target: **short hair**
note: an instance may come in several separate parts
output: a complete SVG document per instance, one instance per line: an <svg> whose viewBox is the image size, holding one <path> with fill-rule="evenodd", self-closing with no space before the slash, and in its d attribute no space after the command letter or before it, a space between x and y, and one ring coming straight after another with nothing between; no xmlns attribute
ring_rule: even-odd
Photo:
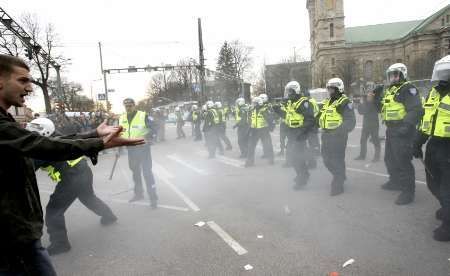
<svg viewBox="0 0 450 276"><path fill-rule="evenodd" d="M14 72L14 66L20 67L30 71L30 69L28 65L21 59L13 56L0 54L0 76L8 75Z"/></svg>
<svg viewBox="0 0 450 276"><path fill-rule="evenodd" d="M123 100L123 103L124 105L129 104L135 104L135 103L134 99L130 98L127 98Z"/></svg>

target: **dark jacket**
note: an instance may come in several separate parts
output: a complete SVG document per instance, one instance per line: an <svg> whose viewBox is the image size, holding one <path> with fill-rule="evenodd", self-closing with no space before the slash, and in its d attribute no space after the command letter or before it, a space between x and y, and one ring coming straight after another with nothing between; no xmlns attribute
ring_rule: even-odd
<svg viewBox="0 0 450 276"><path fill-rule="evenodd" d="M16 123L13 117L0 107L0 177L1 181L0 188L0 243L3 247L19 247L41 238L43 226L43 213L33 163L31 158L55 161L72 160L84 155L91 157L96 156L104 147L102 140L97 138L91 138L97 135L95 131L82 135L67 136L62 138L82 138L77 140L70 140L58 138L47 138L26 130Z"/></svg>
<svg viewBox="0 0 450 276"><path fill-rule="evenodd" d="M362 103L358 105L358 113L363 116L363 128L373 128L371 127L378 128L379 126L379 113L375 100L372 102L368 102L367 99L363 99Z"/></svg>

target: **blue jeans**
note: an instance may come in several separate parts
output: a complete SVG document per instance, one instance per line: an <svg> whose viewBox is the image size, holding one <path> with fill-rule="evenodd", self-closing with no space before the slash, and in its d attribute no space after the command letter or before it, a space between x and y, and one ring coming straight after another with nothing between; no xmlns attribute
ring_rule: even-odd
<svg viewBox="0 0 450 276"><path fill-rule="evenodd" d="M0 258L0 276L23 276L27 275L48 276L57 276L56 272L52 264L47 251L42 245L40 240L37 240L29 244L20 247L20 250L16 247L8 249L1 253L6 253L6 256Z"/></svg>

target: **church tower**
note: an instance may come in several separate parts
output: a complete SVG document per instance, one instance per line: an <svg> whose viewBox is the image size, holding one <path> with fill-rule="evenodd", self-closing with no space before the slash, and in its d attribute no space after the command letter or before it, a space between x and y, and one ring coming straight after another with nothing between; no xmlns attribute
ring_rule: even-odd
<svg viewBox="0 0 450 276"><path fill-rule="evenodd" d="M323 86L323 80L318 80L318 74L324 74L322 67L328 67L328 69L335 65L333 57L327 56L333 52L328 50L341 48L345 47L344 5L343 0L307 0L307 8L309 13L310 23L311 62L313 79L313 87Z"/></svg>

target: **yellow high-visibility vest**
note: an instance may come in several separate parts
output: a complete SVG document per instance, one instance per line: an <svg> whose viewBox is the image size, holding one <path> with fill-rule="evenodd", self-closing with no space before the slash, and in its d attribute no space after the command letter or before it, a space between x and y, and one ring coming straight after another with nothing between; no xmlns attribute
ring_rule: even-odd
<svg viewBox="0 0 450 276"><path fill-rule="evenodd" d="M437 90L434 87L430 92L428 97L426 101L423 106L425 112L422 118L420 126L420 130L427 135L448 138L450 138L450 96L447 94L445 97L441 98Z"/></svg>
<svg viewBox="0 0 450 276"><path fill-rule="evenodd" d="M267 107L263 107L258 110L255 107L253 110L251 114L251 128L257 129L264 128L268 126L268 124L266 120L263 115L264 111L265 113L267 109Z"/></svg>
<svg viewBox="0 0 450 276"><path fill-rule="evenodd" d="M306 97L301 97L300 99L293 103L289 100L286 106L285 111L286 112L285 123L289 128L297 128L302 127L304 122L304 118L303 114L297 113L297 110L303 102L307 101L309 99Z"/></svg>
<svg viewBox="0 0 450 276"><path fill-rule="evenodd" d="M128 122L127 113L122 114L120 118L120 124L124 129L124 130L121 135L124 137L131 138L144 138L149 132L149 130L146 125L146 113L142 111L137 111L134 117L131 122L132 123Z"/></svg>
<svg viewBox="0 0 450 276"><path fill-rule="evenodd" d="M48 175L54 182L59 183L61 180L61 173L54 168L56 167L54 167L50 165L41 169L45 171L49 174ZM66 161L70 168L71 168L77 165L84 157L80 157L80 158L74 160Z"/></svg>
<svg viewBox="0 0 450 276"><path fill-rule="evenodd" d="M343 118L341 114L337 111L337 107L341 105L344 101L348 100L348 97L346 95L342 95L339 99L330 104L330 100L329 98L325 100L321 113L319 120L319 122L320 128L328 130L332 130L337 128L342 125L343 121Z"/></svg>
<svg viewBox="0 0 450 276"><path fill-rule="evenodd" d="M393 86L388 89L385 94L383 100L382 112L382 117L383 121L397 121L401 120L405 117L407 113L404 104L395 101L395 97L402 87L410 83L405 81L402 85L398 86Z"/></svg>

